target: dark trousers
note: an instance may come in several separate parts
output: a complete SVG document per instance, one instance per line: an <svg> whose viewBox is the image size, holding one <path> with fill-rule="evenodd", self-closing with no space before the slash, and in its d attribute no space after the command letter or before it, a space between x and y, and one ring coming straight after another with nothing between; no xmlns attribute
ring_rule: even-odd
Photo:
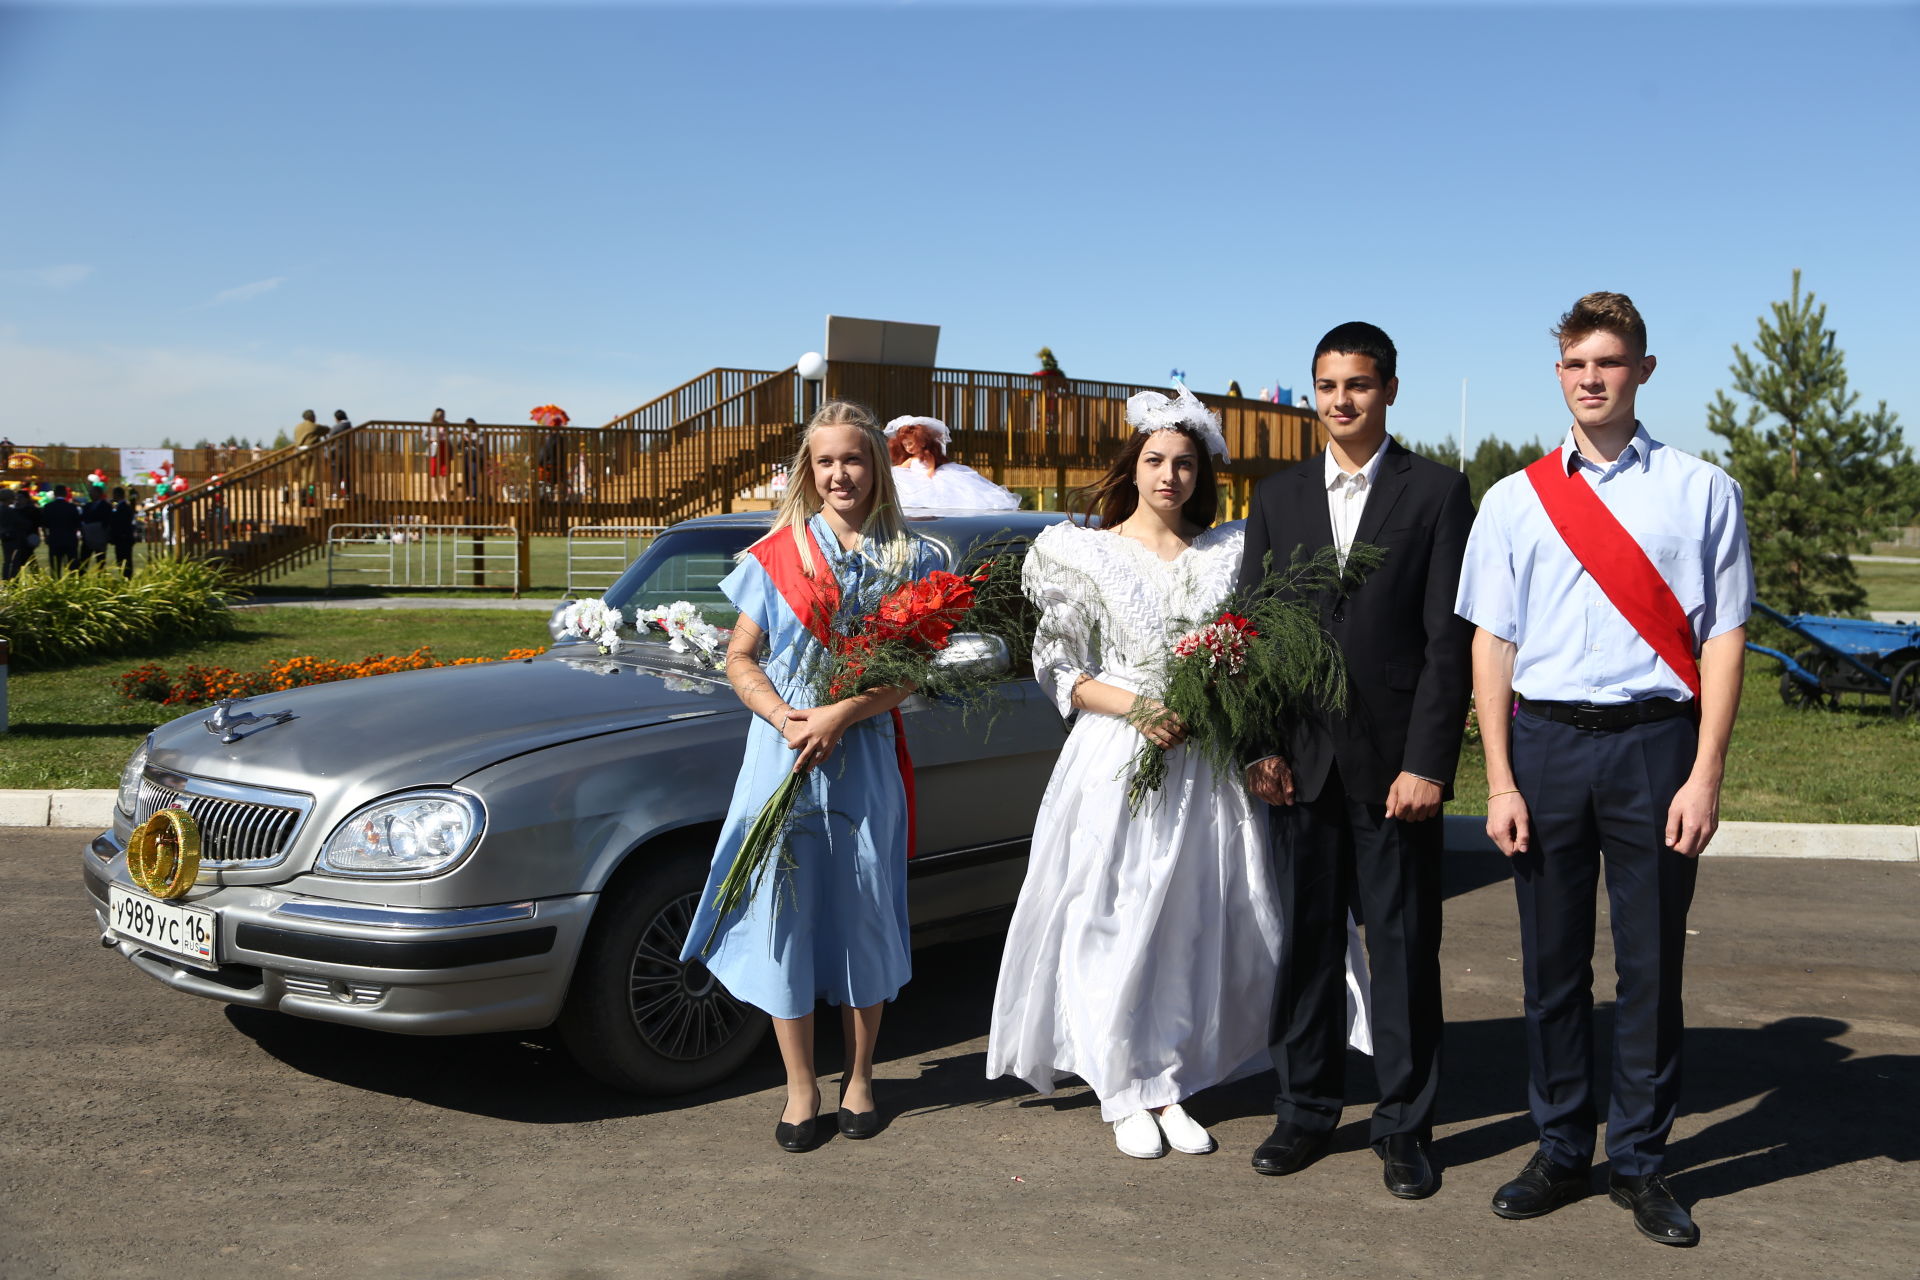
<svg viewBox="0 0 1920 1280"><path fill-rule="evenodd" d="M1282 952L1273 1013L1273 1057L1279 1080L1276 1116L1310 1131L1330 1132L1338 1123L1345 1095L1346 1028L1346 923L1350 908L1364 923L1371 978L1374 1062L1381 1098L1371 1121L1372 1143L1403 1133L1430 1138L1443 1022L1440 975L1442 821L1409 823L1386 818L1383 805L1363 803L1348 796L1335 766L1315 800L1273 808L1275 865L1283 926Z"/></svg>
<svg viewBox="0 0 1920 1280"><path fill-rule="evenodd" d="M132 578L134 570L134 542L131 538L114 540L111 544L114 554L116 566L120 568L124 576Z"/></svg>
<svg viewBox="0 0 1920 1280"><path fill-rule="evenodd" d="M1586 1167L1594 1156L1597 1117L1591 1079L1595 897L1603 853L1617 976L1606 1148L1614 1175L1640 1176L1659 1172L1666 1139L1677 1113L1681 1079L1682 969L1688 915L1699 862L1666 849L1663 836L1670 802L1692 769L1697 747L1697 727L1685 717L1609 732L1583 730L1521 713L1514 720L1512 747L1516 781L1530 812L1530 849L1512 859L1521 928L1530 1077L1528 1098L1543 1150L1561 1166Z"/></svg>
<svg viewBox="0 0 1920 1280"><path fill-rule="evenodd" d="M77 543L70 545L55 545L49 541L47 545L50 574L56 574L79 567L80 548Z"/></svg>

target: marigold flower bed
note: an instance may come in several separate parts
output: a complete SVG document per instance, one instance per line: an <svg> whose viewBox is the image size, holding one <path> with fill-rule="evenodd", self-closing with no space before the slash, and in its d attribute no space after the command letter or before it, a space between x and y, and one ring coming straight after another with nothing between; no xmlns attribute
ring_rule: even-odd
<svg viewBox="0 0 1920 1280"><path fill-rule="evenodd" d="M431 646L424 645L405 655L372 654L352 662L301 655L269 663L263 670L237 671L227 667L187 663L177 674L160 665L148 663L130 670L115 678L115 688L129 701L149 701L165 705L185 705L235 699L310 685L411 670L486 663L497 659L472 657L442 661L434 657ZM501 661L521 661L545 652L544 647L510 649Z"/></svg>

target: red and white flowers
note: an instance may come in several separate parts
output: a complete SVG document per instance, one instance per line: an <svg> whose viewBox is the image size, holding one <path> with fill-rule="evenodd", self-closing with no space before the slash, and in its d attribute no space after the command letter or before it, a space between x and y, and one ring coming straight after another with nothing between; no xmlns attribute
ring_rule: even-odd
<svg viewBox="0 0 1920 1280"><path fill-rule="evenodd" d="M622 620L622 611L601 599L583 599L574 602L563 611L560 619L562 635L590 641L604 654L613 654L621 645L619 630Z"/></svg>
<svg viewBox="0 0 1920 1280"><path fill-rule="evenodd" d="M1224 611L1213 623L1188 631L1178 638L1173 647L1173 656L1179 660L1198 660L1212 670L1228 675L1239 675L1244 669L1250 653L1250 641L1260 635L1246 617Z"/></svg>
<svg viewBox="0 0 1920 1280"><path fill-rule="evenodd" d="M640 631L653 630L665 634L670 649L678 653L695 653L710 667L720 667L727 633L707 623L698 607L682 599L650 610L635 611L635 628Z"/></svg>

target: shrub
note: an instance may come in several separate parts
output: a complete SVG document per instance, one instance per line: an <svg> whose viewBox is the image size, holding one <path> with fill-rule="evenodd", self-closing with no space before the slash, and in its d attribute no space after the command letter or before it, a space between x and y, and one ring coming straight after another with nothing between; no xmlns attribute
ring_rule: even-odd
<svg viewBox="0 0 1920 1280"><path fill-rule="evenodd" d="M10 639L13 661L24 667L48 667L85 658L226 636L235 629L230 606L240 595L223 569L200 561L157 558L146 563L129 579L116 570L100 568L51 576L31 567L0 587L0 634Z"/></svg>

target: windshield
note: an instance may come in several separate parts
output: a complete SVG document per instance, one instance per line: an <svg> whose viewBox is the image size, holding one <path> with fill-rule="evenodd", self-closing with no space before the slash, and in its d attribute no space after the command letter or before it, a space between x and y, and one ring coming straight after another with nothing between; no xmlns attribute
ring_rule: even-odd
<svg viewBox="0 0 1920 1280"><path fill-rule="evenodd" d="M685 601L695 606L707 623L723 630L733 627L739 612L720 589L720 583L734 568L738 554L765 532L760 525L694 525L673 528L661 534L605 593L605 603L623 611L630 620L634 613ZM928 538L944 562L951 564L953 551L941 538ZM1024 549L1004 540L992 546L991 553ZM1017 593L1018 573L1010 577Z"/></svg>
<svg viewBox="0 0 1920 1280"><path fill-rule="evenodd" d="M696 606L709 624L730 629L739 612L720 590L719 583L734 569L735 556L764 532L756 526L712 526L675 528L659 535L645 553L605 592L606 603L629 612L652 609L684 600Z"/></svg>

